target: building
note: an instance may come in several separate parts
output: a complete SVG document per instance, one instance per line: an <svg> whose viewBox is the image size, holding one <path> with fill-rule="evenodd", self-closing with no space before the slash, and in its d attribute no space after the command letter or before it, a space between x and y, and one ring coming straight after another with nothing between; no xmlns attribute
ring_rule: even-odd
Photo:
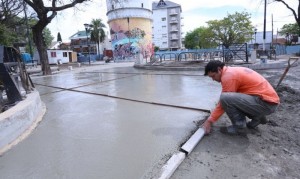
<svg viewBox="0 0 300 179"><path fill-rule="evenodd" d="M90 33L88 37L87 38L86 31L79 31L73 35L69 38L71 41L68 48L74 51L75 52L83 54L93 54L91 55L103 54L103 51L108 49L109 51L111 48L111 40L108 35L108 31L103 42L99 44L99 53L98 50L97 43L92 41L90 41ZM60 44L63 45L64 43Z"/></svg>
<svg viewBox="0 0 300 179"><path fill-rule="evenodd" d="M73 35L69 38L72 41L70 42L71 50L73 50L75 52L85 54L97 54L97 44L94 42L90 40L90 34L88 35L87 36L86 31L79 31Z"/></svg>
<svg viewBox="0 0 300 179"><path fill-rule="evenodd" d="M256 43L258 44L262 44L264 43L263 36L263 31L257 31L259 32L255 32L252 36L252 39L248 42L246 43L250 44L254 44ZM274 38L272 34L272 31L266 31L265 34L265 43L271 43L273 38Z"/></svg>
<svg viewBox="0 0 300 179"><path fill-rule="evenodd" d="M52 49L48 49L47 51L48 61L49 59L49 64L60 64L72 62L76 62L77 60L77 53L70 50ZM34 55L33 56L33 61L36 62L38 63L36 64L40 64L40 57L38 51L35 51Z"/></svg>
<svg viewBox="0 0 300 179"><path fill-rule="evenodd" d="M115 61L121 61L125 60L134 61L140 63L144 63L145 59L149 58L154 52L152 41L152 15L151 6L152 2L148 0L128 0L124 1L106 0L107 8L107 14L110 31L112 42L112 46L113 56Z"/></svg>
<svg viewBox="0 0 300 179"><path fill-rule="evenodd" d="M183 39L182 34L183 36L182 28L183 24L182 22L183 18L181 14L182 12L181 5L168 1L161 0L158 2L154 2L152 3L153 19L153 23L152 27L153 31L152 37L154 45L160 48L160 50L175 50L182 49L183 47Z"/></svg>
<svg viewBox="0 0 300 179"><path fill-rule="evenodd" d="M49 49L48 51L47 49L48 61L49 59L49 64L60 64L72 62L76 62L77 60L77 58L76 53L70 50L61 50L53 49Z"/></svg>

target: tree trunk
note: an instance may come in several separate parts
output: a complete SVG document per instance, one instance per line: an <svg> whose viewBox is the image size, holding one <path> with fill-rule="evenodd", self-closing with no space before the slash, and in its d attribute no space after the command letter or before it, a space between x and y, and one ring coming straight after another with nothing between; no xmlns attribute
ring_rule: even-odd
<svg viewBox="0 0 300 179"><path fill-rule="evenodd" d="M97 42L98 55L102 54L100 52L99 42Z"/></svg>
<svg viewBox="0 0 300 179"><path fill-rule="evenodd" d="M43 75L50 75L52 74L49 63L47 53L47 47L45 43L45 41L43 35L42 29L45 29L41 27L37 23L32 29L34 40L36 46L39 54L41 66L42 68Z"/></svg>

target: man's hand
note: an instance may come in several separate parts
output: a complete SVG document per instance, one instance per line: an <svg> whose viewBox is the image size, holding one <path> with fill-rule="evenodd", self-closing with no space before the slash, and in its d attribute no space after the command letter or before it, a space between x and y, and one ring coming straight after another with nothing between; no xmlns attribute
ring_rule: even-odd
<svg viewBox="0 0 300 179"><path fill-rule="evenodd" d="M203 128L205 132L205 134L209 134L211 132L211 128L212 122L210 120L206 120L203 124Z"/></svg>

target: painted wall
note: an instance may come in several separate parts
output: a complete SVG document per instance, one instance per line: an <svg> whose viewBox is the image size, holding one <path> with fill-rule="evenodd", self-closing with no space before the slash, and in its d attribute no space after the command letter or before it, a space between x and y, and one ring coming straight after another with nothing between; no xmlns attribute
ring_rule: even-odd
<svg viewBox="0 0 300 179"><path fill-rule="evenodd" d="M139 18L128 18L122 19L113 20L109 22L113 52L115 60L134 60L142 58L149 58L153 53L152 37L152 33L151 29L152 25L150 20Z"/></svg>
<svg viewBox="0 0 300 179"><path fill-rule="evenodd" d="M110 29L112 48L114 56L114 60L134 60L140 62L138 63L144 62L144 59L149 59L154 52L154 48L152 44L152 1L146 0L107 0L107 12L108 22Z"/></svg>

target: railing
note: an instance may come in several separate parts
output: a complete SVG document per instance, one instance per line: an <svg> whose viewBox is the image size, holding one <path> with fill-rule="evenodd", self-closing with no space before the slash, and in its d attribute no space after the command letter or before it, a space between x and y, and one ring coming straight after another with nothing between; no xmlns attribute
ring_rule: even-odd
<svg viewBox="0 0 300 179"><path fill-rule="evenodd" d="M233 63L237 60L241 60L247 63L248 63L248 48L247 43L243 43L245 44L232 44L229 48L225 48L225 46L221 47L223 48L223 52L224 62L229 63Z"/></svg>

